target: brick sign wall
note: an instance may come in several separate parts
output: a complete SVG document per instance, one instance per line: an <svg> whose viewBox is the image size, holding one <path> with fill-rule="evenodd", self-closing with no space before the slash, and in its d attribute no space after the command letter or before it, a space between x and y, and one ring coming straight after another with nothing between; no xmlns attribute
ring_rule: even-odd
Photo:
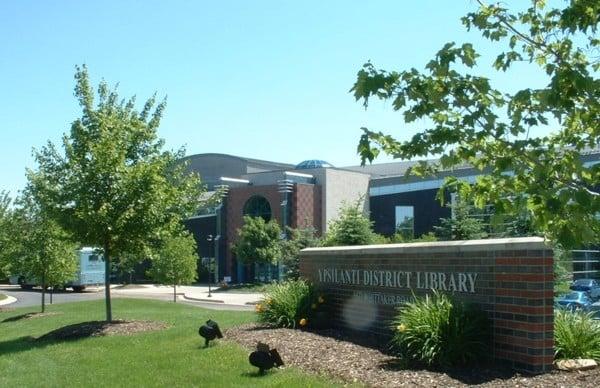
<svg viewBox="0 0 600 388"><path fill-rule="evenodd" d="M434 289L450 293L463 300L477 304L488 313L493 329L493 355L495 359L508 362L514 369L534 373L546 372L552 368L553 354L553 263L552 252L539 237L487 240L323 248L306 249L301 252L300 269L303 276L311 280L325 294L332 311L333 324L339 328L381 334L383 338L390 339L389 322L395 314L397 307L414 295L424 295Z"/></svg>

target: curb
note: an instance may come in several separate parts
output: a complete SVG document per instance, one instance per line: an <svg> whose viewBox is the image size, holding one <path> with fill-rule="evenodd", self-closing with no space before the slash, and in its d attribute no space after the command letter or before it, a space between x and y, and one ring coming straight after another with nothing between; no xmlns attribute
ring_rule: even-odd
<svg viewBox="0 0 600 388"><path fill-rule="evenodd" d="M7 298L0 301L0 306L11 304L17 302L17 299L11 296L7 295L6 294Z"/></svg>
<svg viewBox="0 0 600 388"><path fill-rule="evenodd" d="M222 300L213 299L205 298L200 298L190 297L184 294L183 296L184 298L189 300L205 302L218 303L224 304L225 302Z"/></svg>

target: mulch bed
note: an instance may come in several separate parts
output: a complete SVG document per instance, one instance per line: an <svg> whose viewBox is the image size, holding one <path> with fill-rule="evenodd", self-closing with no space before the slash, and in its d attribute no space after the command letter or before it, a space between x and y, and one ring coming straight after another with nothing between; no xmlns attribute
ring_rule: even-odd
<svg viewBox="0 0 600 388"><path fill-rule="evenodd" d="M137 333L148 331L161 330L169 327L167 323L152 321L146 321L142 320L136 321L115 320L111 322L101 321L92 321L79 323L62 327L45 334L37 339L38 341L49 340L71 340L91 337L117 335L131 335Z"/></svg>
<svg viewBox="0 0 600 388"><path fill-rule="evenodd" d="M350 383L357 382L372 387L451 387L473 385L492 387L547 387L551 386L574 387L600 387L600 368L582 372L564 372L558 371L536 376L525 376L503 369L482 366L471 369L441 370L405 368L393 356L386 354L385 349L379 349L367 338L362 338L359 344L347 335L335 330L323 330L318 334L306 331L287 329L276 329L254 324L250 324L227 329L224 333L225 338L235 341L249 350L254 350L258 341L263 342L277 349L286 365L297 367L307 372L334 377Z"/></svg>

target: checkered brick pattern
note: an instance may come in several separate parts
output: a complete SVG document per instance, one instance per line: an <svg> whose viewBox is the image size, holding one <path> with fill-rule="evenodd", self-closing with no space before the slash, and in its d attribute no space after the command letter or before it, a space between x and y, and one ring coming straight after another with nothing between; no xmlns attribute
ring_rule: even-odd
<svg viewBox="0 0 600 388"><path fill-rule="evenodd" d="M292 198L291 220L290 225L294 228L299 228L314 227L318 232L320 234L322 230L321 223L321 187L319 186L306 184L296 184Z"/></svg>

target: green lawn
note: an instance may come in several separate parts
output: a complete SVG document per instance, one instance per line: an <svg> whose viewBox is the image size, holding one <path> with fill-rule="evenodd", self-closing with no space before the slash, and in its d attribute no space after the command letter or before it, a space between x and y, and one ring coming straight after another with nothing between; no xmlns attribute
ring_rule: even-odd
<svg viewBox="0 0 600 388"><path fill-rule="evenodd" d="M74 341L60 342L43 342L32 340L29 336L38 337L54 329L73 323L104 319L104 301L97 301L50 305L47 311L58 314L20 320L3 322L6 318L40 310L36 307L0 313L0 387L30 387L99 386L122 387L150 386L163 387L173 386L180 387L196 386L207 387L289 386L294 387L329 387L334 385L329 379L306 374L293 368L272 371L263 376L257 376L256 369L248 364L248 352L235 344L219 340L208 348L203 348L203 341L197 334L198 326L210 318L216 320L223 328L255 320L254 313L207 310L187 305L147 300L113 299L113 314L116 319L134 319L157 320L173 325L169 329L126 336L93 337Z"/></svg>

